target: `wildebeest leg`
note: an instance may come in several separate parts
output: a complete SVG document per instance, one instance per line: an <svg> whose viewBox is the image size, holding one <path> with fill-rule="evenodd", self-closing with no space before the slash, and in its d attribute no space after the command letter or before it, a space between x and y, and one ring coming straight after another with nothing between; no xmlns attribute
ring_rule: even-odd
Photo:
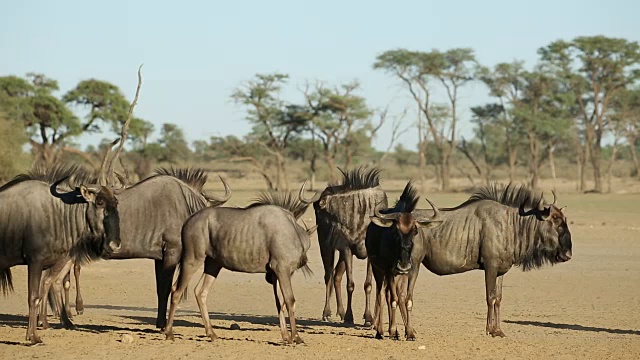
<svg viewBox="0 0 640 360"><path fill-rule="evenodd" d="M39 306L41 302L40 293L39 293L43 267L42 263L39 261L36 261L28 263L28 291L29 319L26 336L26 340L31 342L32 346L43 342L37 334L37 317Z"/></svg>
<svg viewBox="0 0 640 360"><path fill-rule="evenodd" d="M355 284L353 278L353 270L352 265L353 257L350 249L346 249L344 259L346 273L347 277L347 305L346 312L344 318L344 323L349 324L353 324L354 322L352 307L352 303L353 293L355 289Z"/></svg>
<svg viewBox="0 0 640 360"><path fill-rule="evenodd" d="M76 303L75 307L77 315L82 315L84 311L83 300L80 289L80 280L81 264L75 261L74 266L74 273L76 288Z"/></svg>
<svg viewBox="0 0 640 360"><path fill-rule="evenodd" d="M288 312L291 331L291 336L288 340L289 343L294 342L297 344L305 343L300 337L297 332L295 314L295 300L291 284L291 272L287 269L275 269L275 271L286 306Z"/></svg>
<svg viewBox="0 0 640 360"><path fill-rule="evenodd" d="M408 318L409 320L411 317L413 306L413 294L415 286L419 273L419 266L413 266L409 273L407 277L407 295L406 306ZM409 327L413 334L408 333L405 327L407 340L415 340L416 335L414 329L409 324ZM410 338L410 335L413 335L413 339Z"/></svg>
<svg viewBox="0 0 640 360"><path fill-rule="evenodd" d="M164 332L167 340L174 340L172 328L176 310L188 285L189 282L204 259L197 257L181 263L181 268L176 288L172 290L171 297L171 304L167 323Z"/></svg>
<svg viewBox="0 0 640 360"><path fill-rule="evenodd" d="M366 278L364 283L365 299L365 311L363 317L365 321L364 325L365 327L372 326L373 322L373 318L371 314L370 303L371 298L372 282L372 266L368 258L367 261L367 269Z"/></svg>
<svg viewBox="0 0 640 360"><path fill-rule="evenodd" d="M496 284L496 297L494 307L494 330L495 336L505 337L505 335L500 328L500 322L501 324L500 315L500 305L502 297L502 290L503 276L498 276Z"/></svg>
<svg viewBox="0 0 640 360"><path fill-rule="evenodd" d="M330 301L333 289L334 283L333 276L335 256L335 250L332 248L328 248L328 249L321 245L321 256L324 268L324 279L326 291L325 296L325 305L323 311L322 318L324 322L330 320L331 315L331 310Z"/></svg>
<svg viewBox="0 0 640 360"><path fill-rule="evenodd" d="M344 307L342 295L342 290L341 286L343 277L345 272L345 262L343 257L343 253L341 252L337 263L335 267L334 274L334 288L336 297L337 309L337 314L341 320L344 320L346 311Z"/></svg>
<svg viewBox="0 0 640 360"><path fill-rule="evenodd" d="M486 333L494 337L497 336L502 336L505 334L499 334L494 327L496 314L494 310L497 296L496 288L497 276L497 269L488 266L485 270L486 299L488 309L487 314Z"/></svg>
<svg viewBox="0 0 640 360"><path fill-rule="evenodd" d="M53 285L53 293L57 295L54 298L56 306L61 323L64 328L69 330L75 328L68 315L66 309L67 307L63 295L64 279L70 272L73 264L73 260L69 259L62 262L63 266L62 269L58 269L57 264L52 269L51 273L54 277Z"/></svg>
<svg viewBox="0 0 640 360"><path fill-rule="evenodd" d="M166 316L167 306L171 289L172 282L175 270L175 266L165 267L164 260L155 260L155 266L156 288L158 308L157 313L156 328L160 329L164 329L166 325Z"/></svg>
<svg viewBox="0 0 640 360"><path fill-rule="evenodd" d="M389 312L389 333L391 338L395 340L399 340L400 336L397 329L396 318L396 310L398 303L398 295L397 290L396 277L392 275L387 275L387 292L390 299L387 301L390 301Z"/></svg>
<svg viewBox="0 0 640 360"><path fill-rule="evenodd" d="M194 291L195 295L201 314L202 319L204 324L207 336L213 341L219 337L215 334L211 325L206 302L209 290L215 281L222 267L212 259L208 257L205 260L204 272Z"/></svg>
<svg viewBox="0 0 640 360"><path fill-rule="evenodd" d="M71 273L70 269L69 269L63 279L64 299L64 311L65 311L68 318L71 319L73 318L70 307L70 287Z"/></svg>
<svg viewBox="0 0 640 360"><path fill-rule="evenodd" d="M62 319L60 315L63 308L63 302L58 300L58 296L62 293L62 287L58 283L65 269L68 271L67 263L72 260L62 259L55 263L52 267L43 272L41 276L41 280L39 290L39 299L41 299L39 309L39 322L43 329L47 329L50 328L47 316L47 302L45 300L52 289L52 296L54 303L52 307L53 312Z"/></svg>
<svg viewBox="0 0 640 360"><path fill-rule="evenodd" d="M278 312L279 321L280 325L281 335L285 343L289 341L289 335L287 330L285 317L284 310L284 301L280 301L279 297L278 286L278 282L277 278L274 273L270 273L267 275L271 277L271 282L273 286L273 290L277 312Z"/></svg>
<svg viewBox="0 0 640 360"><path fill-rule="evenodd" d="M383 316L382 305L382 293L383 289L384 279L383 275L377 270L373 270L373 274L375 279L376 287L376 299L374 315L374 323L373 325L376 329L376 339L383 339L384 335L382 316Z"/></svg>
<svg viewBox="0 0 640 360"><path fill-rule="evenodd" d="M51 273L52 268L47 270L43 271L41 278L39 289L40 298L43 299L49 294L49 290L54 279ZM47 305L47 301L41 301L39 305L38 326L40 326L44 329L49 329L50 325L48 322ZM55 313L59 312L52 303L52 311Z"/></svg>
<svg viewBox="0 0 640 360"><path fill-rule="evenodd" d="M408 308L408 275L402 275L398 277L396 285L398 294L398 304L405 328L405 334L406 340L412 341L416 340L415 332L411 324L411 314Z"/></svg>

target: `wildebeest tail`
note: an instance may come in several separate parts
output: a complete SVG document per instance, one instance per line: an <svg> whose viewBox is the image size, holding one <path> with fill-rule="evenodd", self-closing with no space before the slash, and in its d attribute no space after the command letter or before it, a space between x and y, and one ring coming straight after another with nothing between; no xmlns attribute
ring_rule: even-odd
<svg viewBox="0 0 640 360"><path fill-rule="evenodd" d="M307 278L311 277L314 273L308 265L308 259L305 253L303 255L300 260L298 267L303 273L304 277Z"/></svg>
<svg viewBox="0 0 640 360"><path fill-rule="evenodd" d="M177 284L180 276L181 270L180 263L179 263L176 268L175 273L175 279L172 285L171 290L171 294L177 288ZM187 285L180 299L180 302L185 302L188 298L188 289L189 291L188 284Z"/></svg>
<svg viewBox="0 0 640 360"><path fill-rule="evenodd" d="M11 292L13 291L12 276L10 268L5 268L7 269L0 269L0 292L2 292L4 296L6 296Z"/></svg>

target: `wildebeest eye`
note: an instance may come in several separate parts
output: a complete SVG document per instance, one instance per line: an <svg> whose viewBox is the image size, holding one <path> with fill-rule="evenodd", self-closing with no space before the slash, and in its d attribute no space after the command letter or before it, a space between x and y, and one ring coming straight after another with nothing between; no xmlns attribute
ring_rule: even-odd
<svg viewBox="0 0 640 360"><path fill-rule="evenodd" d="M105 203L104 199L100 198L97 198L96 201L96 206L101 207L102 207L106 204Z"/></svg>

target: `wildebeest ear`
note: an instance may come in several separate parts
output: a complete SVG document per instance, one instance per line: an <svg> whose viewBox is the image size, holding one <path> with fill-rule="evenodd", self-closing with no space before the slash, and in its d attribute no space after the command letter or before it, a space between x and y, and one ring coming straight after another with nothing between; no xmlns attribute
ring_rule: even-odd
<svg viewBox="0 0 640 360"><path fill-rule="evenodd" d="M418 228L434 228L441 225L443 221L444 220L417 220L416 223Z"/></svg>
<svg viewBox="0 0 640 360"><path fill-rule="evenodd" d="M389 227L393 225L394 220L388 219L383 219L375 216L371 216L370 218L373 223L381 227Z"/></svg>
<svg viewBox="0 0 640 360"><path fill-rule="evenodd" d="M82 196L87 202L91 203L95 203L95 202L97 195L97 191L93 190L89 188L84 185L80 185L80 191Z"/></svg>

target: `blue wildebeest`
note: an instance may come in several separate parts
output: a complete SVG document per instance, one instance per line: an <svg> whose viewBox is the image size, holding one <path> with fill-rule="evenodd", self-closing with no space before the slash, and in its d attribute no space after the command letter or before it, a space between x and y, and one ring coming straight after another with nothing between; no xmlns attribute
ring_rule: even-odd
<svg viewBox="0 0 640 360"><path fill-rule="evenodd" d="M478 269L485 271L486 300L488 309L487 313L486 334L503 337L504 333L500 328L500 311L503 277L512 266L519 266L525 271L541 267L545 264L553 264L569 261L572 256L572 246L571 237L566 218L561 209L556 206L556 194L552 204L545 204L541 194L537 194L525 187L516 187L510 184L506 186L495 184L478 189L467 201L455 207L440 209L441 225L433 229L420 229L422 242L415 241L411 260L417 264L421 262L428 270L438 275L450 275ZM409 291L407 303L411 311L413 291L419 267L415 265L409 275Z"/></svg>
<svg viewBox="0 0 640 360"><path fill-rule="evenodd" d="M324 278L326 290L325 304L322 317L325 321L331 317L330 299L333 288L335 288L338 314L345 323L353 324L352 297L355 286L353 279L352 260L353 254L359 259L365 259L367 255L365 244L366 229L370 222L370 217L378 207L387 208L387 200L386 195L379 185L379 169L373 168L365 171L362 167L346 172L340 170L344 176L340 184L331 185L311 199L303 198L304 184L299 195L300 200L306 203L313 203L316 219L319 245L324 268ZM372 280L371 269L368 267L364 288L366 297L365 304L365 325L371 324L373 318L369 307ZM345 270L347 275L347 305L346 312L343 305L341 293L341 282ZM339 253L339 258L334 270L335 253L336 249Z"/></svg>
<svg viewBox="0 0 640 360"><path fill-rule="evenodd" d="M191 215L204 208L222 205L230 198L231 192L227 183L220 177L226 191L223 196L216 196L205 193L203 187L208 179L206 171L198 168L156 169L155 174L121 191L118 196L119 201L121 245L119 253L104 257L110 259L125 259L146 258L155 260L156 287L158 307L156 328L164 329L166 322L166 311L175 269L179 262L182 249L180 233L184 223ZM83 309L77 307L83 303L78 285L76 305L80 314ZM79 269L76 269L76 284L78 284ZM68 290L68 283L64 286Z"/></svg>
<svg viewBox="0 0 640 360"><path fill-rule="evenodd" d="M120 247L118 201L110 188L104 186L87 184L88 175L77 166L69 165L56 165L51 168L36 168L31 173L18 176L0 188L0 203L3 208L0 212L0 290L6 293L12 289L11 267L17 265L28 265L28 294L29 316L26 339L33 344L42 343L36 331L38 310L41 300L40 289L42 273L44 269L64 266L72 256L82 258L93 258L118 251ZM75 179L68 185L74 190L61 194L56 187L67 178Z"/></svg>
<svg viewBox="0 0 640 360"><path fill-rule="evenodd" d="M415 333L411 325L409 312L406 305L408 278L408 274L414 265L419 267L420 263L412 264L411 257L415 237L419 242L418 228L432 228L438 226L441 222L438 218L437 208L427 199L434 210L433 216L417 215L412 214L419 199L417 188L416 190L410 181L405 187L400 197L393 208L377 211L371 218L371 222L368 227L365 240L368 257L368 262L371 266L376 283L375 323L376 331L376 338L382 339L384 331L382 325L382 291L385 290L389 316L389 333L395 340L400 337L396 327L395 314L396 307L399 306L405 327L405 333L407 340L415 340Z"/></svg>
<svg viewBox="0 0 640 360"><path fill-rule="evenodd" d="M185 224L182 231L182 242L183 250L177 284L172 292L168 323L165 332L167 339L174 340L172 327L176 309L189 281L200 266L204 263L204 272L195 289L195 294L207 335L212 341L217 338L211 326L206 303L207 294L222 268L233 271L249 273L266 273L266 279L272 286L279 318L282 338L285 343L303 343L297 333L295 315L295 300L291 285L291 277L296 270L310 271L307 265L307 252L310 246L310 235L314 229L305 229L296 222L297 218L303 214L308 205L300 202L288 193L283 196L276 193L263 193L262 197L245 208L229 208L225 207L204 209L193 215ZM284 307L288 310L291 334L286 329ZM278 283L280 288L284 304L278 298Z"/></svg>

